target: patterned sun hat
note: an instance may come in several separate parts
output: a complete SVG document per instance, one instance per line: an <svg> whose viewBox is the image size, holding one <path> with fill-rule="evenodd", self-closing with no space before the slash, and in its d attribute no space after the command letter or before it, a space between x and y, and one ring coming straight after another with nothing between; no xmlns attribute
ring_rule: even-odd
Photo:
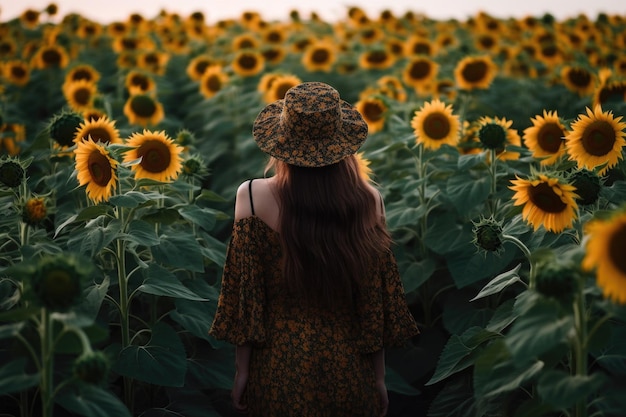
<svg viewBox="0 0 626 417"><path fill-rule="evenodd" d="M358 110L340 98L338 91L325 83L317 82L305 82L290 88L286 93L284 98L268 105L258 114L253 127L253 135L257 144L262 151L289 164L306 167L319 167L335 163L349 155L356 153L367 137L368 127Z"/></svg>

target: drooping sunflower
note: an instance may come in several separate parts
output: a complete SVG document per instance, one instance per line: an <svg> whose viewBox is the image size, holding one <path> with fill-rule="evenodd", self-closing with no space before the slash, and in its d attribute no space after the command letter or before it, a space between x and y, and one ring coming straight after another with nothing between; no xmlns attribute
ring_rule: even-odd
<svg viewBox="0 0 626 417"><path fill-rule="evenodd" d="M33 58L33 66L38 69L57 68L65 68L69 63L70 59L66 50L60 45L52 44L54 45L46 45L39 48L36 52Z"/></svg>
<svg viewBox="0 0 626 417"><path fill-rule="evenodd" d="M427 149L438 149L443 145L457 146L460 136L459 130L460 126L459 116L453 114L453 110L452 105L448 105L437 99L425 103L414 115L411 121L411 127L413 128L417 144L422 144Z"/></svg>
<svg viewBox="0 0 626 417"><path fill-rule="evenodd" d="M186 68L186 73L191 79L198 82L208 67L217 64L216 60L207 54L203 54L195 57L189 62Z"/></svg>
<svg viewBox="0 0 626 417"><path fill-rule="evenodd" d="M97 83L100 79L101 75L92 65L88 64L79 64L70 68L67 72L65 78L65 85L76 81L85 80L92 83Z"/></svg>
<svg viewBox="0 0 626 417"><path fill-rule="evenodd" d="M536 230L542 225L546 230L558 233L573 225L573 221L577 218L577 212L578 206L575 200L577 197L574 186L567 183L559 177L541 174L525 179L516 176L516 180L511 180L512 185L508 187L516 193L512 197L515 206L523 205L522 218L530 224Z"/></svg>
<svg viewBox="0 0 626 417"><path fill-rule="evenodd" d="M337 58L336 46L331 42L327 40L318 40L307 46L302 56L302 63L307 70L312 72L319 71L323 71L327 72L330 71Z"/></svg>
<svg viewBox="0 0 626 417"><path fill-rule="evenodd" d="M211 66L205 70L204 74L200 79L199 86L199 90L202 95L206 98L211 98L217 94L218 92L222 90L229 80L229 76L222 70L221 66Z"/></svg>
<svg viewBox="0 0 626 417"><path fill-rule="evenodd" d="M291 88L302 83L302 80L298 77L294 75L288 74L283 75L279 75L272 81L271 85L264 94L263 97L264 101L269 104L281 99L283 99L287 91Z"/></svg>
<svg viewBox="0 0 626 417"><path fill-rule="evenodd" d="M97 85L86 80L79 80L63 85L63 93L71 109L77 112L82 112L91 108L93 104L98 91Z"/></svg>
<svg viewBox="0 0 626 417"><path fill-rule="evenodd" d="M618 211L608 219L604 220L596 219L585 224L584 230L588 238L586 245L586 252L582 262L583 269L590 271L596 269L596 282L601 289L605 297L621 304L626 304L626 259L623 252L626 242L626 213Z"/></svg>
<svg viewBox="0 0 626 417"><path fill-rule="evenodd" d="M152 94L140 93L142 94L134 94L128 97L123 109L123 113L127 117L130 124L140 125L145 127L149 125L156 125L165 117L163 106Z"/></svg>
<svg viewBox="0 0 626 417"><path fill-rule="evenodd" d="M23 86L29 83L30 77L30 68L27 63L20 60L12 60L4 64L2 68L3 75L6 80L10 83L14 84L18 86Z"/></svg>
<svg viewBox="0 0 626 417"><path fill-rule="evenodd" d="M495 64L489 56L468 56L459 61L455 67L454 72L455 82L460 89L468 90L477 89L488 89L495 76L496 76L497 68Z"/></svg>
<svg viewBox="0 0 626 417"><path fill-rule="evenodd" d="M626 143L624 130L626 127L626 123L621 122L622 117L614 117L611 111L603 112L600 106L596 106L593 111L587 107L587 114L580 114L577 119L571 126L571 130L566 133L566 148L570 159L576 161L579 168L591 170L599 166L604 165L599 171L599 175L603 175L623 157L622 149Z"/></svg>
<svg viewBox="0 0 626 417"><path fill-rule="evenodd" d="M251 77L260 73L263 69L265 64L265 60L262 54L259 52L248 50L243 50L236 54L232 62L232 70L238 75L244 77Z"/></svg>
<svg viewBox="0 0 626 417"><path fill-rule="evenodd" d="M181 154L183 148L175 144L173 140L163 131L151 131L144 129L143 132L137 132L130 136L127 142L128 146L134 148L125 153L124 162L131 162L141 159L139 163L133 164L131 167L135 175L135 179L146 178L162 182L172 181L177 178L182 169L182 159Z"/></svg>
<svg viewBox="0 0 626 417"><path fill-rule="evenodd" d="M79 126L74 137L74 142L78 143L90 140L96 143L109 144L121 144L122 140L119 132L115 125L116 121L105 116L94 120L85 119Z"/></svg>
<svg viewBox="0 0 626 417"><path fill-rule="evenodd" d="M127 73L125 80L125 86L127 90L131 95L135 94L153 92L156 90L156 83L154 79L151 75L147 74L143 71L137 70L132 70Z"/></svg>
<svg viewBox="0 0 626 417"><path fill-rule="evenodd" d="M96 204L102 201L108 201L112 195L112 191L117 187L117 173L118 163L109 153L104 144L95 142L89 138L84 141L78 141L76 149L74 150L76 163L75 168L77 172L77 178L81 186L86 185L86 191L89 198Z"/></svg>
<svg viewBox="0 0 626 417"><path fill-rule="evenodd" d="M423 93L429 91L438 73L439 65L432 59L426 56L413 57L405 66L402 72L402 79L405 84L414 88L418 92Z"/></svg>
<svg viewBox="0 0 626 417"><path fill-rule="evenodd" d="M549 111L543 110L543 116L538 115L531 119L533 126L526 128L523 133L523 141L532 153L535 158L541 158L540 165L550 165L556 163L561 156L565 155L565 136L567 132L556 111Z"/></svg>
<svg viewBox="0 0 626 417"><path fill-rule="evenodd" d="M589 70L581 66L564 65L560 73L562 82L569 90L578 94L581 96L586 96L592 94L595 88L596 80L596 76Z"/></svg>
<svg viewBox="0 0 626 417"><path fill-rule="evenodd" d="M368 130L370 134L380 131L384 128L385 122L387 117L388 107L381 99L375 96L370 96L361 99L356 102L355 107L359 112L368 125Z"/></svg>

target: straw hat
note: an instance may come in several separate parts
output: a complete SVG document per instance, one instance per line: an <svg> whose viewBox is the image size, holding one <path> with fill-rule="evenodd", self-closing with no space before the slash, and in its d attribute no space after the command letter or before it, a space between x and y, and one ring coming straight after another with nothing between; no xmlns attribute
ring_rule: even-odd
<svg viewBox="0 0 626 417"><path fill-rule="evenodd" d="M306 167L319 167L335 163L349 155L356 153L367 137L368 127L359 112L353 106L341 99L337 90L327 84L319 82L305 82L289 89L284 98L266 106L258 115L253 126L253 135L257 144L262 151L289 164Z"/></svg>

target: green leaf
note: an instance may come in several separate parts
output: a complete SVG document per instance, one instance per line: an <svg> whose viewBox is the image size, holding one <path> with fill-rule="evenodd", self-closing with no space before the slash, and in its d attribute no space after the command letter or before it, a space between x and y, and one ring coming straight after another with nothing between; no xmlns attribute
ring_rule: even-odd
<svg viewBox="0 0 626 417"><path fill-rule="evenodd" d="M489 196L491 189L491 179L488 175L478 178L473 178L464 173L458 173L460 174L450 177L446 185L446 195L452 202L459 212L469 212L475 207L485 202Z"/></svg>
<svg viewBox="0 0 626 417"><path fill-rule="evenodd" d="M387 366L385 373L385 383L388 390L394 392L405 395L412 396L419 395L420 391L416 388L408 383L402 376L393 369Z"/></svg>
<svg viewBox="0 0 626 417"><path fill-rule="evenodd" d="M428 417L474 417L478 415L476 412L476 403L470 383L465 381L468 378L455 378L448 382L440 391L432 402L428 410Z"/></svg>
<svg viewBox="0 0 626 417"><path fill-rule="evenodd" d="M483 298L490 295L499 293L505 288L517 282L521 282L518 272L522 264L519 264L511 270L505 272L497 276L481 289L479 293L473 298L469 301L474 301L478 299Z"/></svg>
<svg viewBox="0 0 626 417"><path fill-rule="evenodd" d="M574 329L574 320L572 316L559 317L559 307L555 303L545 302L540 302L517 319L506 338L506 343L511 353L517 360L524 361L537 357L553 348L559 344L567 341L568 336Z"/></svg>
<svg viewBox="0 0 626 417"><path fill-rule="evenodd" d="M209 208L203 208L196 205L184 205L178 209L181 216L192 223L197 225L208 231L212 230L216 223L217 211Z"/></svg>
<svg viewBox="0 0 626 417"><path fill-rule="evenodd" d="M125 193L126 194L111 196L109 201L111 204L118 207L135 208L145 202L151 200L145 193L131 190Z"/></svg>
<svg viewBox="0 0 626 417"><path fill-rule="evenodd" d="M202 254L205 258L210 260L214 263L221 268L224 266L226 257L226 251L227 247L225 243L202 231L198 231L199 236L206 246L202 246L201 249Z"/></svg>
<svg viewBox="0 0 626 417"><path fill-rule="evenodd" d="M176 275L158 264L151 263L146 272L147 276L143 283L136 290L148 294L162 296L166 296L183 299L199 301L207 301L206 299L199 296L182 284Z"/></svg>
<svg viewBox="0 0 626 417"><path fill-rule="evenodd" d="M477 165L485 163L486 159L487 152L482 152L474 154L467 154L458 156L457 165L458 171L464 171L474 167Z"/></svg>
<svg viewBox="0 0 626 417"><path fill-rule="evenodd" d="M404 207L388 210L386 219L390 229L396 229L402 227L414 226L415 227L419 224L419 220L427 213L427 208L425 204L417 207Z"/></svg>
<svg viewBox="0 0 626 417"><path fill-rule="evenodd" d="M21 358L5 364L0 367L0 395L19 392L38 385L40 378L39 374L27 374L25 368L26 360L25 358Z"/></svg>
<svg viewBox="0 0 626 417"><path fill-rule="evenodd" d="M581 401L586 404L587 398L597 392L603 386L606 381L606 377L598 373L590 375L571 375L563 371L557 370L551 370L544 373L539 379L537 386L537 391L542 400L558 409L565 409L570 407Z"/></svg>
<svg viewBox="0 0 626 417"><path fill-rule="evenodd" d="M0 340L14 337L15 336L20 333L20 332L24 326L24 322L20 322L12 324L8 324L0 326Z"/></svg>
<svg viewBox="0 0 626 417"><path fill-rule="evenodd" d="M64 322L64 323L78 327L84 327L92 325L96 319L103 301L108 291L110 282L110 278L106 276L101 284L94 284L85 289L82 294L80 303L67 313L53 313L53 318Z"/></svg>
<svg viewBox="0 0 626 417"><path fill-rule="evenodd" d="M72 223L77 222L84 221L88 221L107 214L112 209L108 206L103 204L101 205L90 206L84 209L80 213L71 216L58 226L55 231L54 238L67 226Z"/></svg>
<svg viewBox="0 0 626 417"><path fill-rule="evenodd" d="M215 202L224 203L228 201L223 197L212 191L207 189L202 189L202 190L200 194L196 199L196 201L204 201Z"/></svg>
<svg viewBox="0 0 626 417"><path fill-rule="evenodd" d="M216 311L217 303L216 299L209 301L201 302L178 299L175 301L176 309L170 313L170 317L184 328L195 336L208 341L212 342L213 338L208 335L208 331L210 328Z"/></svg>
<svg viewBox="0 0 626 417"><path fill-rule="evenodd" d="M183 268L189 271L202 272L204 269L203 255L200 246L196 240L195 236L191 234L182 232L175 235L161 235L161 241L159 245L151 247L154 258L163 263L175 267Z"/></svg>
<svg viewBox="0 0 626 417"><path fill-rule="evenodd" d="M514 311L514 300L510 299L498 306L485 329L494 332L500 333L514 321L518 316Z"/></svg>
<svg viewBox="0 0 626 417"><path fill-rule="evenodd" d="M130 222L125 238L129 241L134 243L138 245L142 245L148 247L158 245L160 241L155 230L155 226L147 222L140 220L134 220Z"/></svg>
<svg viewBox="0 0 626 417"><path fill-rule="evenodd" d="M425 282L430 278L435 271L436 267L436 262L431 258L427 258L417 262L413 262L409 264L408 268L405 269L402 274L402 279L405 292L410 293L416 290Z"/></svg>
<svg viewBox="0 0 626 417"><path fill-rule="evenodd" d="M167 324L159 322L152 329L152 334L148 344L139 346L132 345L122 349L112 369L121 375L157 385L172 387L183 387L187 366L187 362L184 347L177 333Z"/></svg>
<svg viewBox="0 0 626 417"><path fill-rule="evenodd" d="M193 358L189 358L188 363L188 381L195 385L210 388L230 390L233 384L233 379L235 372L235 348L226 342L221 349L206 349L198 354Z"/></svg>
<svg viewBox="0 0 626 417"><path fill-rule="evenodd" d="M132 417L128 409L119 398L110 392L92 384L75 384L62 390L55 398L56 402L65 409L76 414L87 417Z"/></svg>

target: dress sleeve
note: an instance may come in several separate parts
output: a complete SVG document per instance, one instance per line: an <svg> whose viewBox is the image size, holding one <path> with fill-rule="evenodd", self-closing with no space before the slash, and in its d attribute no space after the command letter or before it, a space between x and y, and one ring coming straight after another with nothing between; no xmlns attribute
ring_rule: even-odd
<svg viewBox="0 0 626 417"><path fill-rule="evenodd" d="M241 345L248 342L258 345L265 343L264 307L265 303L265 295L260 258L257 249L259 242L258 230L249 219L241 219L234 224L232 236L227 251L226 261L223 271L221 289L216 313L209 334L220 340L224 340L236 345Z"/></svg>
<svg viewBox="0 0 626 417"><path fill-rule="evenodd" d="M361 331L360 347L363 352L371 353L386 347L401 346L410 338L420 333L418 327L408 308L402 283L399 273L396 260L393 254L390 250L381 256L374 268L374 276L366 282L359 294L358 308Z"/></svg>

